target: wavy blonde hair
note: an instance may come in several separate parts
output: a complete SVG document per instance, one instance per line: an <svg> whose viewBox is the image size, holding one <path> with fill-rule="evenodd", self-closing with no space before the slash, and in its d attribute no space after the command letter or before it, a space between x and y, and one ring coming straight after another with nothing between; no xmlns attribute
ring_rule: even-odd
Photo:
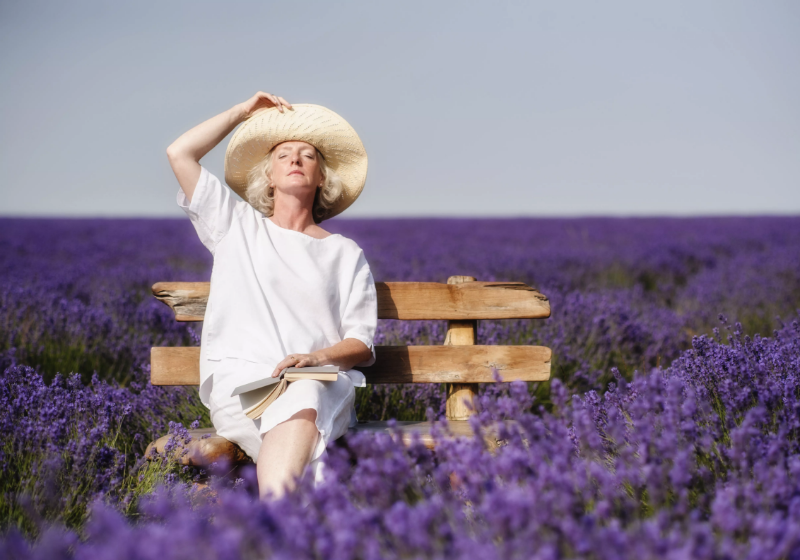
<svg viewBox="0 0 800 560"><path fill-rule="evenodd" d="M249 171L247 181L246 197L251 205L266 216L272 216L274 212L274 186L269 178L272 171L272 160L276 145L262 160ZM328 212L343 192L343 182L336 172L328 166L322 153L315 147L320 170L323 177L323 185L317 188L312 208L312 216L316 224L325 219Z"/></svg>

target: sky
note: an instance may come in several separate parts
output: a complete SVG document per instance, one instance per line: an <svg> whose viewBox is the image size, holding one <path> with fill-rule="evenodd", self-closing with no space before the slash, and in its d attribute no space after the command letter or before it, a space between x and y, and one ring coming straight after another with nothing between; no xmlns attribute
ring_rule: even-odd
<svg viewBox="0 0 800 560"><path fill-rule="evenodd" d="M293 102L325 105L345 118L359 134L370 158L365 191L342 217L435 216L608 216L800 214L800 3L792 1L595 2L471 1L248 2L162 1L0 1L0 216L185 216L175 202L178 185L166 159L165 148L186 130L263 90ZM222 179L226 138L200 162Z"/></svg>

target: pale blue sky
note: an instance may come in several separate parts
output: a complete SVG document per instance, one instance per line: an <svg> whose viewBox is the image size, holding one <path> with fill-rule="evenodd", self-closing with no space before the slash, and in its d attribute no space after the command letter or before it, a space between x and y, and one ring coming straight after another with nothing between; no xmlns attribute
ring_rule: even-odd
<svg viewBox="0 0 800 560"><path fill-rule="evenodd" d="M167 145L184 131L263 89L290 100L326 105L347 119L361 136L370 157L366 190L345 216L460 215L664 215L800 213L800 3L791 1L595 2L382 2L14 1L0 1L0 215L183 216L174 199L178 188L164 154ZM201 162L221 177L226 140Z"/></svg>

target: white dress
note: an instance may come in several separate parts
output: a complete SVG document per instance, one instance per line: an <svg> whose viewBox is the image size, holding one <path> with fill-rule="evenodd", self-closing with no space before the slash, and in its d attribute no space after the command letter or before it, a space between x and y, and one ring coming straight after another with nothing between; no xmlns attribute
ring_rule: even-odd
<svg viewBox="0 0 800 560"><path fill-rule="evenodd" d="M365 386L364 374L355 369L340 372L336 382L297 381L255 422L243 414L239 398L230 396L235 386L271 375L277 363L291 353L308 353L331 346L347 338L359 339L371 349L373 357L355 367L372 365L375 360L373 340L377 323L377 299L373 277L362 250L354 241L339 234L320 239L278 226L244 201L237 201L231 191L203 167L190 203L180 189L176 201L190 218L201 240L214 256L209 296L201 338L200 399L210 409L211 419L218 434L238 444L253 460L257 460L262 435L300 410L310 408L317 410L316 424L320 435L310 461L317 481L321 480L326 444L344 434L356 421L354 405L355 386Z"/></svg>

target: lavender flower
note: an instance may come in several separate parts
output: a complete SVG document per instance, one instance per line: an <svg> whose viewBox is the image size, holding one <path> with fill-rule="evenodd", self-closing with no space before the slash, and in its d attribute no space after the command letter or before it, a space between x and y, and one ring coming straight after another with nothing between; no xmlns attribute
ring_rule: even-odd
<svg viewBox="0 0 800 560"><path fill-rule="evenodd" d="M418 442L405 447L398 434L352 434L330 447L326 482L317 489L304 477L295 493L271 504L258 501L253 467L245 467L234 480L212 476L207 490L191 483L209 474L180 469L173 462L189 439L185 426L210 425L193 389L151 387L147 381L148 346L197 344L197 330L175 322L168 310L149 295L149 285L158 280L204 280L211 260L184 221L0 220L0 365L0 558L104 558L121 554L137 558L478 558L800 558L800 330L794 310L800 307L800 220L795 218L682 220L437 220L333 221L329 228L354 238L366 251L377 280L444 280L451 274L470 274L484 280L519 280L534 284L551 297L553 317L546 321L486 321L479 324L479 342L490 344L544 344L554 348L554 379L550 384L487 384L480 389L471 439L447 439L445 421L437 428L435 454ZM358 390L360 418L442 419L444 396L441 385L396 386ZM384 344L440 344L444 337L444 322L383 322L375 341ZM147 442L169 431L174 436L161 461L147 462L141 457ZM502 440L499 448L487 444L487 436Z"/></svg>

